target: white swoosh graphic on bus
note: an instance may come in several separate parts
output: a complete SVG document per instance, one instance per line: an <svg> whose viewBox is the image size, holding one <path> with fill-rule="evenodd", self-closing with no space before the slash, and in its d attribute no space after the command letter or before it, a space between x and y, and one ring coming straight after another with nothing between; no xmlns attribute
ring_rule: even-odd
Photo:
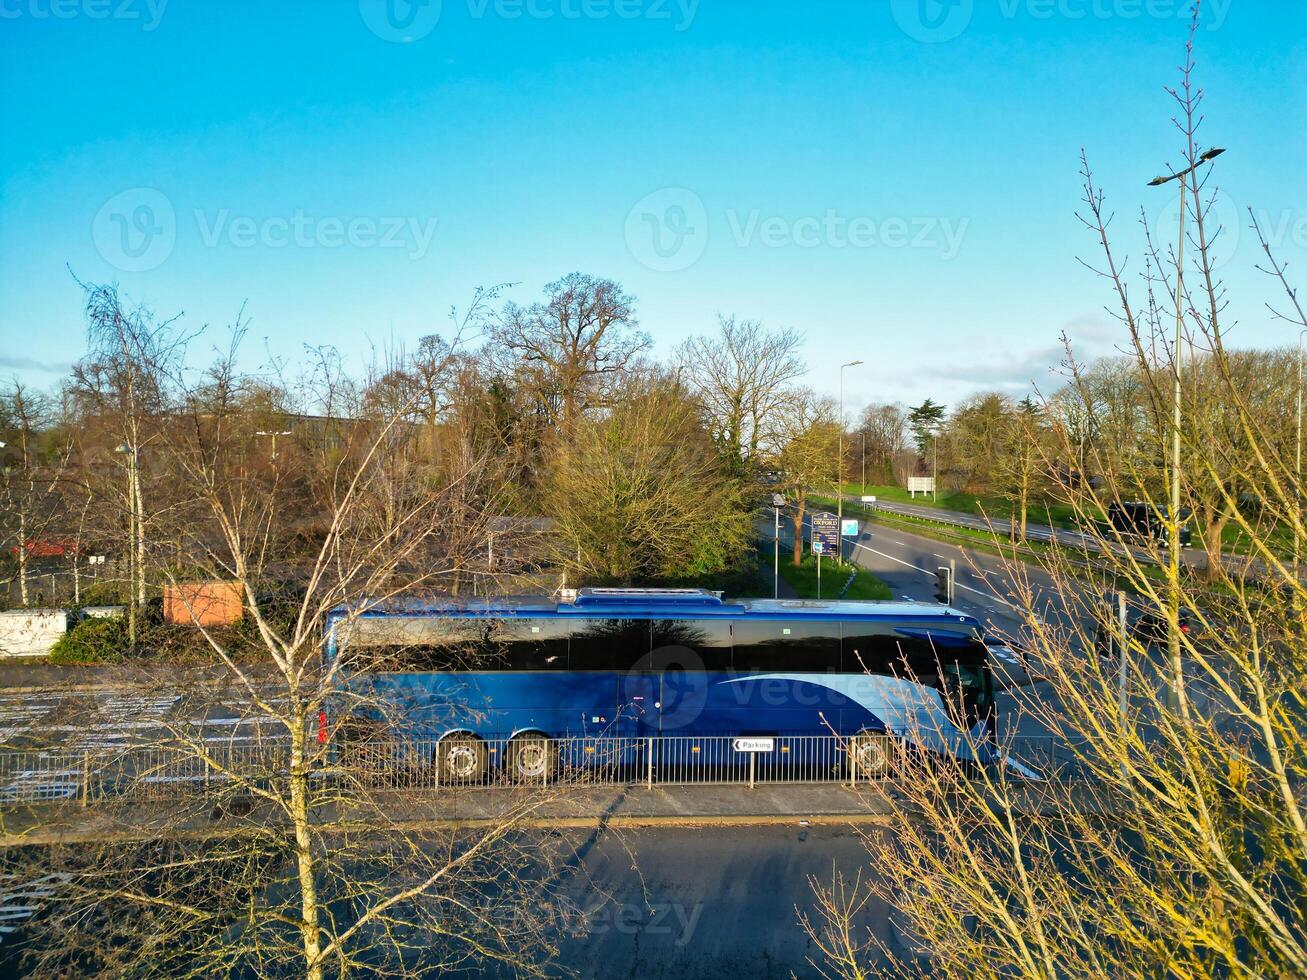
<svg viewBox="0 0 1307 980"><path fill-rule="evenodd" d="M718 683L732 684L750 681L782 680L819 686L844 696L881 720L888 730L903 736L916 736L925 747L941 753L947 752L963 759L973 759L968 738L948 718L941 695L937 689L903 679L878 675L852 674L839 675L784 673L755 675L727 679Z"/></svg>

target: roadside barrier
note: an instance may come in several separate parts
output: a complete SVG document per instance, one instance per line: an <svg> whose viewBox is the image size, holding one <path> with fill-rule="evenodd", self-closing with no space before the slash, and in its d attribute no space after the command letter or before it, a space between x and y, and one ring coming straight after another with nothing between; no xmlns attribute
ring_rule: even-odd
<svg viewBox="0 0 1307 980"><path fill-rule="evenodd" d="M1053 736L1010 736L994 744L956 744L957 755L940 754L921 747L916 739L884 732L866 732L851 736L769 736L747 735L546 738L540 735L485 739L455 735L441 740L387 740L337 741L310 763L313 780L338 787L433 790L508 784L743 785L786 783L851 783L888 778L909 778L940 767L986 768L1001 779L1078 778L1077 755L1067 743ZM105 799L155 799L266 788L289 776L290 748L284 742L238 745L29 750L0 753L0 808L60 801L88 806Z"/></svg>

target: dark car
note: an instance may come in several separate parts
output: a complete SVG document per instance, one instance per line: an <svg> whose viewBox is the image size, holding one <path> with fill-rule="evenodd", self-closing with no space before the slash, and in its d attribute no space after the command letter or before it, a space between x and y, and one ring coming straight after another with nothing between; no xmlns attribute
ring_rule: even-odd
<svg viewBox="0 0 1307 980"><path fill-rule="evenodd" d="M1167 643L1169 635L1169 626L1167 616L1159 612L1142 612L1134 619L1130 627L1131 638L1145 646L1162 645ZM1100 627L1095 631L1094 646L1097 653L1101 656L1110 656L1116 652L1117 632ZM1179 629L1182 634L1193 638L1197 627L1187 612L1182 612L1179 618Z"/></svg>
<svg viewBox="0 0 1307 980"><path fill-rule="evenodd" d="M1131 626L1132 636L1144 643L1159 644L1167 642L1169 635L1169 625L1167 617L1160 613L1147 612L1140 615ZM1182 634L1193 636L1194 627L1188 614L1181 612L1179 619L1179 629Z"/></svg>
<svg viewBox="0 0 1307 980"><path fill-rule="evenodd" d="M1110 504L1107 514L1108 524L1125 538L1165 542L1169 533L1168 522L1169 510L1166 506L1137 501ZM1193 534L1187 523L1180 526L1180 544L1186 548L1190 543ZM1180 520L1185 520L1190 514L1187 508L1180 511Z"/></svg>

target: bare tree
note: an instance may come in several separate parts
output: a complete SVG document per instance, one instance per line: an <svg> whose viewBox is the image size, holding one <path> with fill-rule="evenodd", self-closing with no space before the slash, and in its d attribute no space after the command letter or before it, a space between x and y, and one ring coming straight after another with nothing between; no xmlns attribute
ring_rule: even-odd
<svg viewBox="0 0 1307 980"><path fill-rule="evenodd" d="M68 542L50 540L51 532L60 529L64 506L62 487L69 459L69 449L57 433L51 445L52 408L50 400L15 380L0 395L0 429L6 444L0 451L0 472L3 476L3 491L0 497L0 513L5 517L0 523L0 547L13 554L20 601L25 607L31 604L30 580L32 558L40 553L64 549Z"/></svg>
<svg viewBox="0 0 1307 980"><path fill-rule="evenodd" d="M1034 497L1043 494L1048 470L1048 432L1042 408L1028 397L1012 407L1005 417L995 476L1000 492L1013 506L1010 524L1015 539L1024 542L1027 536L1029 510Z"/></svg>
<svg viewBox="0 0 1307 980"><path fill-rule="evenodd" d="M638 330L633 300L613 281L575 272L545 286L546 300L524 308L511 303L503 310L491 332L491 340L516 362L522 375L531 381L553 424L565 434L590 409L608 404L614 384L637 355L649 347L649 338Z"/></svg>
<svg viewBox="0 0 1307 980"><path fill-rule="evenodd" d="M780 404L787 386L803 374L805 367L798 353L804 337L795 330L768 331L757 321L720 316L717 336L693 336L678 348L676 359L682 377L702 401L709 431L731 463L732 472L743 475L756 464L765 430L765 421Z"/></svg>
<svg viewBox="0 0 1307 980"><path fill-rule="evenodd" d="M131 634L135 636L138 608L146 601L150 530L158 514L167 508L167 484L158 487L166 498L156 506L146 492L149 475L158 471L149 464L150 451L159 442L160 424L170 410L189 335L178 330L176 319L159 321L146 310L127 308L114 287L84 285L89 354L74 367L69 392L89 431L101 431L107 438L107 444L83 447L80 453L86 462L91 454L99 455L103 464L118 459L125 470L125 491L117 491L112 477L101 490L104 501L122 501L113 511L126 517L125 556L129 572L128 609Z"/></svg>
<svg viewBox="0 0 1307 980"><path fill-rule="evenodd" d="M860 421L858 431L865 448L873 473L881 480L893 483L898 478L895 471L896 463L908 448L907 433L907 411L899 404L871 404L864 409Z"/></svg>

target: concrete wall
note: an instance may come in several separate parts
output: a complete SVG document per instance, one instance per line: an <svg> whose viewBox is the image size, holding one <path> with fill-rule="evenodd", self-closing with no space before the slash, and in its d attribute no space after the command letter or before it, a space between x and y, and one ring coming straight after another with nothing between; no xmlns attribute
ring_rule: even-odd
<svg viewBox="0 0 1307 980"><path fill-rule="evenodd" d="M22 609L0 613L0 657L33 656L47 656L57 640L68 630L69 619L67 611L55 609Z"/></svg>

